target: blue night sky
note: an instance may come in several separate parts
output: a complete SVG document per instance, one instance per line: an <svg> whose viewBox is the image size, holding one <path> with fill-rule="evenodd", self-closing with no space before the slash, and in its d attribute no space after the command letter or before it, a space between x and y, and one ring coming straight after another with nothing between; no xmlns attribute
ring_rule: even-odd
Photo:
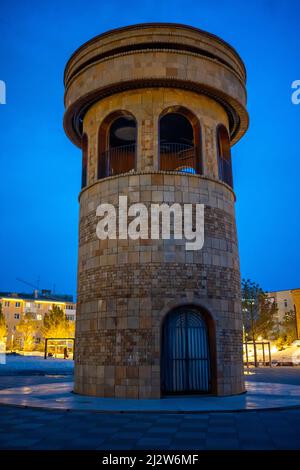
<svg viewBox="0 0 300 470"><path fill-rule="evenodd" d="M56 292L76 293L78 202L77 198L80 187L81 160L80 151L65 136L62 125L63 111L63 73L65 64L75 49L92 37L112 28L142 22L173 22L190 24L218 35L236 48L245 62L248 73L248 108L250 115L250 127L248 133L233 149L234 180L237 197L237 218L242 276L255 280L266 290L300 287L299 230L299 190L300 182L299 135L300 107L291 103L291 83L300 77L299 62L299 27L300 9L299 2L266 1L172 0L132 0L88 1L76 0L14 1L2 0L0 10L1 39L0 46L0 79L5 81L7 86L7 105L0 105L1 149L1 181L0 188L1 220L0 243L1 251L0 290L25 291L32 290L16 281L17 276L34 283L40 275L40 287L53 288L54 283Z"/></svg>

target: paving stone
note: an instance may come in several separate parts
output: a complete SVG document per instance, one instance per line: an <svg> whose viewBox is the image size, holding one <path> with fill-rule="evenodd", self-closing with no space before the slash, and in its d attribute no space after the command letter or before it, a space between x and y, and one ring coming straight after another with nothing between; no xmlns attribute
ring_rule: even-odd
<svg viewBox="0 0 300 470"><path fill-rule="evenodd" d="M210 450L214 449L215 450L237 450L240 448L240 444L238 439L224 438L212 437L214 438L210 438L206 439L205 445L205 449Z"/></svg>
<svg viewBox="0 0 300 470"><path fill-rule="evenodd" d="M79 448L113 450L143 449L184 450L218 449L271 450L277 449L300 450L300 409L291 410L226 413L225 420L221 413L205 413L196 415L136 414L125 415L115 414L100 414L88 412L74 412L38 410L12 407L0 406L0 449L45 449L74 449Z"/></svg>

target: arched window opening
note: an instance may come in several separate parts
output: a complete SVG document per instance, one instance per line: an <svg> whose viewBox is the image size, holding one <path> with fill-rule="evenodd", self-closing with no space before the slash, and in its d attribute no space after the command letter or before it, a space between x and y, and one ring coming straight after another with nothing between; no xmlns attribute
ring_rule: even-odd
<svg viewBox="0 0 300 470"><path fill-rule="evenodd" d="M176 112L178 107L175 107L174 111L168 112L160 118L159 134L160 138L160 170L175 171L193 174L202 173L200 153L200 127L195 117L187 111Z"/></svg>
<svg viewBox="0 0 300 470"><path fill-rule="evenodd" d="M167 394L204 393L210 393L212 389L212 383L211 362L209 338L208 326L204 315L196 308L187 306L172 310L166 317L163 324L162 337L161 380L162 393Z"/></svg>
<svg viewBox="0 0 300 470"><path fill-rule="evenodd" d="M218 160L218 164L219 178L233 188L232 166L231 159L231 152L230 139L226 127L222 125L219 125L217 131L217 140Z"/></svg>
<svg viewBox="0 0 300 470"><path fill-rule="evenodd" d="M136 121L132 115L120 113L114 113L111 119L106 120L102 125L99 132L99 158L98 177L102 178L128 172L135 169L136 143Z"/></svg>
<svg viewBox="0 0 300 470"><path fill-rule="evenodd" d="M86 134L85 133L82 137L82 169L81 188L82 188L86 187L87 183L87 176L88 156L88 138Z"/></svg>

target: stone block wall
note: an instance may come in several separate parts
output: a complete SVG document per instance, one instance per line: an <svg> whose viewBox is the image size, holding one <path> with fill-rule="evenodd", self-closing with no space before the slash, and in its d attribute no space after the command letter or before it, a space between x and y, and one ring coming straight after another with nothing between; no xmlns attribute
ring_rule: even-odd
<svg viewBox="0 0 300 470"><path fill-rule="evenodd" d="M216 347L213 373L215 380L214 393L222 395L244 392L241 355L242 335L239 264L234 211L234 196L231 190L223 184L197 175L183 175L151 172L141 174L118 176L99 181L82 192L80 199L80 224L76 347L75 392L84 394L110 397L151 398L160 397L160 370L161 330L163 318L173 307L183 305L194 305L205 308L210 314L215 325ZM96 236L96 208L102 201L117 205L118 195L128 195L128 204L142 202L148 207L152 202L205 203L205 240L203 249L198 251L185 251L185 240L99 240Z"/></svg>
<svg viewBox="0 0 300 470"><path fill-rule="evenodd" d="M227 130L232 146L245 134L248 126L248 116L246 108L245 67L237 52L220 38L191 26L163 23L151 23L120 28L97 36L79 48L68 61L65 72L65 106L64 127L67 134L77 147L82 147L82 135L86 134L88 141L87 186L79 193L80 213L75 380L75 392L84 394L110 397L157 398L161 393L160 363L161 359L161 327L166 314L175 307L193 305L206 312L209 322L213 375L213 394L225 395L244 392L242 360L242 330L239 263L234 210L234 192L219 179L216 129L221 123ZM205 240L203 250L186 252L184 240L99 240L96 235L96 207L102 203L111 203L117 206L119 195L127 195L129 204L143 202L148 206L152 203L201 203L205 205ZM159 152L159 117L177 107L184 108L193 123L195 147L200 143L203 172L199 175L160 171ZM136 166L130 173L98 180L98 155L108 148L107 132L98 132L110 124L110 116L124 112L133 115L137 123ZM195 129L200 129L202 134L195 136Z"/></svg>
<svg viewBox="0 0 300 470"><path fill-rule="evenodd" d="M222 106L210 98L190 91L170 88L152 88L144 90L133 90L114 94L95 103L86 114L83 125L84 132L88 137L88 185L98 180L97 167L99 148L99 129L107 117L118 111L125 111L132 114L136 118L137 128L137 171L159 170L159 119L164 110L172 107L183 106L197 117L201 130L201 151L204 175L213 178L218 178L218 171L216 153L216 128L221 123L228 129L228 117Z"/></svg>

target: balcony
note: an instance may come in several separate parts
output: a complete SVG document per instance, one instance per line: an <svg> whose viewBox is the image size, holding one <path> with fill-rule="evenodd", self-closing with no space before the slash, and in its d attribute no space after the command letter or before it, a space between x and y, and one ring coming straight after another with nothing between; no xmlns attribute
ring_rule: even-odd
<svg viewBox="0 0 300 470"><path fill-rule="evenodd" d="M162 143L160 146L160 170L169 171L176 171L186 173L195 174L200 173L200 162L198 156L197 147L186 144L176 143Z"/></svg>
<svg viewBox="0 0 300 470"><path fill-rule="evenodd" d="M136 144L131 144L112 148L104 152L100 155L98 173L98 179L125 173L135 169Z"/></svg>
<svg viewBox="0 0 300 470"><path fill-rule="evenodd" d="M184 173L195 174L201 173L201 167L198 152L198 147L186 144L172 143L164 143L160 145L160 165L159 169L163 171L176 171ZM100 179L121 174L127 173L135 169L136 165L136 144L131 144L127 145L114 147L104 152L100 155L98 171L98 178Z"/></svg>

